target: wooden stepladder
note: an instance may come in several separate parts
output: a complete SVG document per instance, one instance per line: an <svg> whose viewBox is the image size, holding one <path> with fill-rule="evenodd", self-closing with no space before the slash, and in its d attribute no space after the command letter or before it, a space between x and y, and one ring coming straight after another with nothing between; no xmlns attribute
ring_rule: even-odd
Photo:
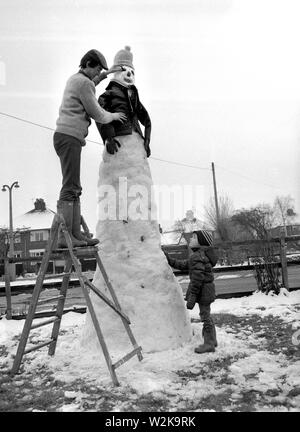
<svg viewBox="0 0 300 432"><path fill-rule="evenodd" d="M12 368L10 374L16 374L19 370L22 359L25 354L49 345L48 354L54 356L60 327L72 268L73 266L83 292L90 315L114 385L119 385L115 370L136 354L140 362L143 358L142 353L142 349L137 343L130 327L130 321L128 317L122 310L116 295L98 253L97 247L87 247L73 248L71 239L62 216L63 215L55 214L51 228L49 240L41 264L33 292L31 301ZM109 306L119 315L130 340L133 346L133 350L115 363L113 364L105 342L104 337L89 294L89 288L95 293ZM67 249L61 249L54 251L61 253L65 261L64 273L55 275L55 277L63 277L59 295L58 296L39 301L48 264L54 249L60 227L65 237L67 245ZM92 284L86 276L82 274L81 265L79 258L88 257L94 257L105 281L113 301L103 294L97 287ZM46 341L25 350L30 331L48 324L53 324L51 338ZM57 306L55 316L49 319L39 323L33 324L36 309L39 304L43 304L57 299ZM87 227L83 219L82 224L87 232Z"/></svg>

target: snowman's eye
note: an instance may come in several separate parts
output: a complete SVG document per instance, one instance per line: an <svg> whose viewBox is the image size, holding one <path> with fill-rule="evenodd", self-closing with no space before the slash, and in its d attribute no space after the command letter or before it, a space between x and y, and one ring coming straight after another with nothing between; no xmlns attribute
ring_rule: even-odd
<svg viewBox="0 0 300 432"><path fill-rule="evenodd" d="M131 71L132 75L134 76L135 75L134 71Z"/></svg>

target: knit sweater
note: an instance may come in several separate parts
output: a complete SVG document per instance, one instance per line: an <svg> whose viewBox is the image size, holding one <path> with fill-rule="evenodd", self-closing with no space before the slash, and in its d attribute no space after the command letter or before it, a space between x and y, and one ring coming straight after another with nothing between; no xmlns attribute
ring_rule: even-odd
<svg viewBox="0 0 300 432"><path fill-rule="evenodd" d="M74 137L80 140L83 146L85 143L85 138L88 133L88 128L91 123L91 118L100 123L108 123L114 120L114 115L108 112L101 107L99 105L95 95L95 85L93 81L83 73L79 72L69 78L66 84L61 105L59 109L59 116L56 122L56 132L63 133Z"/></svg>

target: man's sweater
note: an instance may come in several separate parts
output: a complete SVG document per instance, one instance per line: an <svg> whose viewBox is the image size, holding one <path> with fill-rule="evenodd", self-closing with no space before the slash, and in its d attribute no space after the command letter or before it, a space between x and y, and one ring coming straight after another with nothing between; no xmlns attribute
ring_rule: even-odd
<svg viewBox="0 0 300 432"><path fill-rule="evenodd" d="M56 123L56 132L58 132L73 136L81 141L83 146L85 143L85 138L88 133L88 128L91 123L90 117L91 118L100 123L109 123L114 120L113 114L100 107L95 96L95 85L93 81L83 73L79 72L69 78L66 84L61 105L59 111L59 116Z"/></svg>

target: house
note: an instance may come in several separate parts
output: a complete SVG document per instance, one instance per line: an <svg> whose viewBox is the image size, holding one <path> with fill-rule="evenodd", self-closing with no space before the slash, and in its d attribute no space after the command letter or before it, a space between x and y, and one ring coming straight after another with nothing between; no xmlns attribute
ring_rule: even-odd
<svg viewBox="0 0 300 432"><path fill-rule="evenodd" d="M44 200L40 198L35 200L33 209L20 216L13 219L14 237L14 257L18 257L22 258L31 256L33 257L42 256L44 252L49 238L51 226L55 212L47 207ZM25 273L37 272L40 264L34 261L29 261L16 264L16 274L19 275ZM53 272L56 267L64 266L62 262L51 262L49 265L48 271ZM8 243L8 236L6 239L6 243ZM2 268L0 272L4 272Z"/></svg>
<svg viewBox="0 0 300 432"><path fill-rule="evenodd" d="M20 216L13 219L14 237L14 257L20 257L20 258L32 256L33 257L42 256L45 250L49 236L51 226L55 212L47 207L44 200L40 198L35 200L33 209ZM27 262L16 264L16 274L19 275L25 272L37 272L40 263L27 261ZM55 263L51 262L47 271L54 271L55 265L59 265L62 263ZM5 242L8 243L8 237Z"/></svg>
<svg viewBox="0 0 300 432"><path fill-rule="evenodd" d="M16 217L13 221L14 235L14 257L26 258L31 256L36 257L43 255L49 239L51 227L55 213L54 211L47 207L45 202L41 197L35 200L33 209L20 216ZM30 261L25 262L16 264L16 274L19 275L26 273L37 273L42 262ZM47 270L48 273L58 273L63 272L65 263L64 260L57 260L53 261L50 261ZM83 271L90 270L95 270L96 266L96 259L86 258L88 259L81 259L82 269ZM0 275L4 273L3 265L0 269ZM6 236L6 244L8 244L8 236Z"/></svg>
<svg viewBox="0 0 300 432"><path fill-rule="evenodd" d="M300 224L289 224L291 225L287 225L284 227L283 225L272 228L269 230L272 237L280 237L280 234L283 229L283 231L286 229L287 236L300 235Z"/></svg>

